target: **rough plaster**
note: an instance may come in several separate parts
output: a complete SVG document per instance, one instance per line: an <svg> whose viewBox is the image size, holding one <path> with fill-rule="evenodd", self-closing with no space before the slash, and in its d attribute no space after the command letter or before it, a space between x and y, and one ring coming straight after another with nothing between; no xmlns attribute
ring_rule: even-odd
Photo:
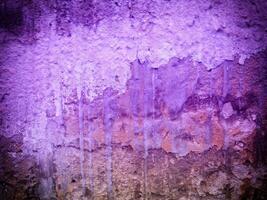
<svg viewBox="0 0 267 200"><path fill-rule="evenodd" d="M18 60L35 63L35 68L48 69L55 68L56 73L61 73L64 80L72 79L81 80L76 83L79 88L84 86L90 88L88 95L93 98L102 93L104 89L111 86L122 94L125 90L126 82L130 77L130 63L137 59L143 62L149 62L150 67L157 68L166 63L173 57L181 58L190 57L193 61L203 63L208 70L214 68L226 60L232 60L237 54L242 65L245 59L266 48L266 16L264 12L266 5L266 1L258 1L252 2L244 1L161 1L114 1L110 2L100 1L95 1L84 3L78 1L62 2L57 5L52 1L45 3L40 2L35 5L42 11L35 23L38 31L34 36L38 40L33 45L27 46L22 45L18 40L12 41L5 51L12 51L4 61L7 67L15 65L20 68L27 68L26 64L14 60ZM63 18L58 18L63 11L69 20L65 23ZM24 24L29 24L32 20L26 18ZM53 6L63 7L54 12ZM63 33L59 30L58 26L63 28ZM91 14L86 16L86 10ZM32 13L25 13L26 17ZM6 35L2 33L3 39Z"/></svg>
<svg viewBox="0 0 267 200"><path fill-rule="evenodd" d="M4 178L8 177L20 193L16 193L17 199L28 194L23 192L38 186L38 195L43 199L53 199L57 194L59 199L77 199L85 195L82 190L84 182L97 199L105 199L111 181L106 178L108 171L106 164L108 159L106 141L111 139L114 146L113 164L120 167L120 171L114 170L114 185L120 189L114 192L120 199L141 198L149 193L154 198L197 199L202 197L208 199L225 199L228 194L220 191L228 188L227 184L234 188L234 198L247 193L239 189L247 182L242 179L253 177L248 186L262 183L257 179L265 172L259 172L251 166L258 161L264 161L264 144L258 141L256 154L261 155L254 160L254 150L251 146L253 135L261 128L260 119L264 113L264 66L266 62L266 1L181 1L85 1L71 0L57 1L34 2L6 1L10 20L5 22L0 21L1 108L1 132L0 143L3 153L4 166L0 170ZM144 188L144 167L146 161L151 168L147 170L150 189ZM17 181L30 179L29 172L34 177L29 185L17 184ZM149 160L145 161L146 147L152 151L148 155ZM1 9L0 20L6 14ZM124 185L131 185L130 191L124 188ZM215 168L216 172L212 174L206 173ZM238 179L232 177L232 168ZM248 167L244 166L244 160L249 162ZM144 143L146 133L149 137ZM9 167L15 172L9 173ZM247 176L241 176L243 170ZM206 167L203 173L202 166ZM217 155L221 155L219 161ZM226 163L232 159L232 163ZM232 182L228 182L229 176Z"/></svg>

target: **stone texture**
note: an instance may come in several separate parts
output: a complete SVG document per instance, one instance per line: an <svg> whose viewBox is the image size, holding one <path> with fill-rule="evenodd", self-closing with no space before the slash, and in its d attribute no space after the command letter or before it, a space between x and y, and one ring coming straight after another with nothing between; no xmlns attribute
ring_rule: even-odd
<svg viewBox="0 0 267 200"><path fill-rule="evenodd" d="M1 190L5 191L2 195L4 199L12 198L13 190L17 191L14 199L32 198L51 199L106 199L111 198L122 199L238 199L243 197L250 198L265 198L265 193L261 192L265 182L260 177L265 176L264 159L263 149L265 144L259 142L264 135L258 131L263 131L263 127L259 118L262 114L261 108L254 103L255 95L242 96L244 103L240 103L240 97L235 95L233 85L226 96L215 90L200 96L198 89L207 87L196 75L194 71L187 70L188 66L198 67L189 60L172 59L170 62L156 70L149 68L146 63L134 62L131 67L132 75L127 84L127 89L125 93L121 94L112 89L107 89L105 93L92 101L84 96L83 91L79 99L76 89L66 94L63 90L60 116L56 115L54 94L51 96L49 105L38 115L47 119L44 128L44 132L38 132L42 126L41 120L38 127L27 130L27 122L24 126L27 132L9 137L1 136L1 153L4 160L2 169ZM264 88L260 85L256 88L252 83L250 91L260 95ZM109 158L111 158L111 179L109 179L108 168ZM175 72L176 68L180 70L179 74L186 73L181 80ZM199 77L205 77L210 72L202 71ZM222 80L216 88L224 87ZM45 138L36 136L44 134ZM19 154L23 156L18 160ZM181 94L182 98L177 100Z"/></svg>
<svg viewBox="0 0 267 200"><path fill-rule="evenodd" d="M222 116L226 119L232 116L234 112L233 108L230 102L226 103L225 103L222 108L222 113L221 111Z"/></svg>
<svg viewBox="0 0 267 200"><path fill-rule="evenodd" d="M262 0L252 1L143 1L80 1L76 0L60 1L18 1L4 0L0 7L0 199L6 200L53 199L135 200L139 199L170 200L267 199L266 164L267 160L266 135L266 54L266 2Z"/></svg>

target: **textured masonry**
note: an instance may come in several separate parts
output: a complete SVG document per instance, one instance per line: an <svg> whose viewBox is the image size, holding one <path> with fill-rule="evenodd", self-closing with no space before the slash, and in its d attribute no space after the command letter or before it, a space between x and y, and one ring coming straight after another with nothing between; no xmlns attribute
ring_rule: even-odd
<svg viewBox="0 0 267 200"><path fill-rule="evenodd" d="M267 199L266 160L266 114L267 14L267 3L263 0L246 1L240 0L205 0L154 0L73 0L49 1L3 0L0 4L0 177L0 199L6 200L53 199L135 200L139 199L170 200Z"/></svg>

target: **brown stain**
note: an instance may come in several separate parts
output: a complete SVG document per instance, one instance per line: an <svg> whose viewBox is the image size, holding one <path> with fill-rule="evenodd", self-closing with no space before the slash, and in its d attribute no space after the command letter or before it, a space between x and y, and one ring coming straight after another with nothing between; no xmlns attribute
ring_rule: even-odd
<svg viewBox="0 0 267 200"><path fill-rule="evenodd" d="M125 118L120 121L116 121L113 125L112 134L112 139L114 143L129 144L130 141L134 139L133 128L133 121L129 119Z"/></svg>
<svg viewBox="0 0 267 200"><path fill-rule="evenodd" d="M172 140L170 135L167 131L166 134L163 139L161 147L163 148L161 149L163 149L167 152L172 152L173 148L172 147Z"/></svg>
<svg viewBox="0 0 267 200"><path fill-rule="evenodd" d="M65 119L64 124L66 128L66 135L69 136L79 136L79 124L78 117L76 116L68 116L66 120Z"/></svg>
<svg viewBox="0 0 267 200"><path fill-rule="evenodd" d="M213 117L212 124L212 144L216 146L218 148L216 149L221 149L223 147L224 143L224 130L220 123L219 123L218 119L214 119Z"/></svg>
<svg viewBox="0 0 267 200"><path fill-rule="evenodd" d="M203 110L199 110L196 112L192 112L194 113L189 112L191 113L191 118L196 122L201 124L205 124L208 118L208 114L207 111Z"/></svg>
<svg viewBox="0 0 267 200"><path fill-rule="evenodd" d="M94 120L94 123L97 128L91 133L92 139L98 143L99 144L105 144L105 136L104 127L102 119L98 119Z"/></svg>

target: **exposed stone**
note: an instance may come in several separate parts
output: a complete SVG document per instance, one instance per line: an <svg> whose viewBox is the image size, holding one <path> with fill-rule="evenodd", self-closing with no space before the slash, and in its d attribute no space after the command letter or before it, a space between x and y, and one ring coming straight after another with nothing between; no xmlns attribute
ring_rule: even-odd
<svg viewBox="0 0 267 200"><path fill-rule="evenodd" d="M266 11L267 5L265 0L251 1L234 0L224 1L171 0L167 1L136 0L86 1L75 0L23 1L2 0L0 4L0 171L0 200L28 200L32 199L51 200L105 200L109 199L124 200L184 200L267 199L266 188L266 166L267 160L266 135L266 84Z"/></svg>
<svg viewBox="0 0 267 200"><path fill-rule="evenodd" d="M204 187L204 191L211 195L217 195L222 193L223 189L226 185L225 185L227 182L227 175L225 173L221 172L215 172L213 173L207 177L207 179L206 183L202 183L202 185L206 185L202 187Z"/></svg>
<svg viewBox="0 0 267 200"><path fill-rule="evenodd" d="M250 172L249 167L244 165L236 165L238 166L234 166L232 171L234 175L238 178L242 180L246 178L251 178L250 175L251 175Z"/></svg>
<svg viewBox="0 0 267 200"><path fill-rule="evenodd" d="M230 102L226 103L225 103L222 108L222 112L221 110L222 116L226 119L227 119L233 115L234 111L232 106Z"/></svg>

